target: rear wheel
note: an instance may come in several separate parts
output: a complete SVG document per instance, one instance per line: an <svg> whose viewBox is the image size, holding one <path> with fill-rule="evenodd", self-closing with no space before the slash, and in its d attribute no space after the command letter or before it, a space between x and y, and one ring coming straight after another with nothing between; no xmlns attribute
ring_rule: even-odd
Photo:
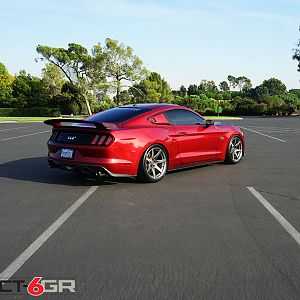
<svg viewBox="0 0 300 300"><path fill-rule="evenodd" d="M225 162L231 164L235 164L239 162L242 158L243 154L243 145L241 137L238 135L236 135L232 137L228 145L226 155Z"/></svg>
<svg viewBox="0 0 300 300"><path fill-rule="evenodd" d="M166 150L161 146L157 144L151 146L146 150L141 159L139 166L138 174L137 179L142 182L152 182L152 183L160 181L165 175L167 171L167 167L168 163Z"/></svg>

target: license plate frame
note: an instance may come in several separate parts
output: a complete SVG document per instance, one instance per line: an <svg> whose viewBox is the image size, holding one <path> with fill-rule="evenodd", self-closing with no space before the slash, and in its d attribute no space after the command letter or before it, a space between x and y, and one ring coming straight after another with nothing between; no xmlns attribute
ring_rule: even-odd
<svg viewBox="0 0 300 300"><path fill-rule="evenodd" d="M72 149L62 148L61 151L61 158L69 159L73 159L74 153L74 149Z"/></svg>

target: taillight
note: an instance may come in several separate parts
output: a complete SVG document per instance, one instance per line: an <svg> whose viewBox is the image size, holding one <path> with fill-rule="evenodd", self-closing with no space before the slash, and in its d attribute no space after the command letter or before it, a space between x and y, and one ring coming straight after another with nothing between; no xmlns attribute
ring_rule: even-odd
<svg viewBox="0 0 300 300"><path fill-rule="evenodd" d="M53 132L49 140L51 141L55 141L56 137L58 133L56 130L55 132Z"/></svg>
<svg viewBox="0 0 300 300"><path fill-rule="evenodd" d="M53 127L62 127L62 125L60 121L57 121L53 123Z"/></svg>
<svg viewBox="0 0 300 300"><path fill-rule="evenodd" d="M106 146L110 145L113 141L113 136L112 136L109 134L99 134L101 135L96 135L92 142L92 144L102 146Z"/></svg>
<svg viewBox="0 0 300 300"><path fill-rule="evenodd" d="M113 140L114 139L110 136L108 136L104 142L102 143L106 146L110 145Z"/></svg>

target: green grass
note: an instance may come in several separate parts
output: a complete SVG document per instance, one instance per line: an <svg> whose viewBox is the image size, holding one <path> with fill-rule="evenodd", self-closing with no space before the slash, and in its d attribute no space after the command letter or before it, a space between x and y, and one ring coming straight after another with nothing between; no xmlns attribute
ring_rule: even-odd
<svg viewBox="0 0 300 300"><path fill-rule="evenodd" d="M0 122L9 121L26 122L40 122L44 121L48 119L52 119L57 117L0 117ZM80 119L80 117L71 117L70 115L70 118L75 119Z"/></svg>
<svg viewBox="0 0 300 300"><path fill-rule="evenodd" d="M222 120L239 120L244 119L240 117L224 116L203 116L207 119Z"/></svg>

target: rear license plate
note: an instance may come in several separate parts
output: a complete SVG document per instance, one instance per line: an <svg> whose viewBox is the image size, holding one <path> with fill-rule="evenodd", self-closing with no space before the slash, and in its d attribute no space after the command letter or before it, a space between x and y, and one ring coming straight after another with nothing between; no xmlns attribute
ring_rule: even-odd
<svg viewBox="0 0 300 300"><path fill-rule="evenodd" d="M72 149L62 149L61 152L61 157L63 158L72 159L73 157L74 150Z"/></svg>

